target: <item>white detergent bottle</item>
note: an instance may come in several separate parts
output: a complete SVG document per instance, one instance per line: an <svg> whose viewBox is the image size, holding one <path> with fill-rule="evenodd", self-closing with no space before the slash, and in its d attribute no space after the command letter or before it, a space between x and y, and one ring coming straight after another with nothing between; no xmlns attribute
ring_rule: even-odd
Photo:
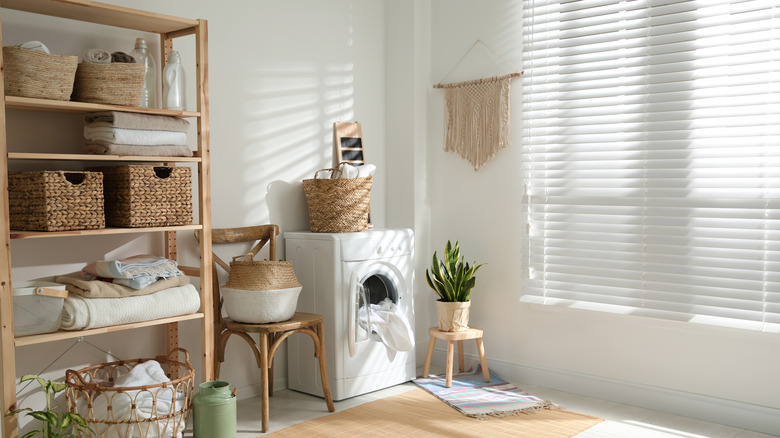
<svg viewBox="0 0 780 438"><path fill-rule="evenodd" d="M135 44L134 50L131 54L135 59L137 63L145 65L145 74L142 94L139 106L145 108L157 108L156 99L156 68L154 59L147 47L145 40L141 38L137 38Z"/></svg>
<svg viewBox="0 0 780 438"><path fill-rule="evenodd" d="M186 110L185 93L185 74L183 66L181 65L180 54L176 51L171 51L168 56L166 65L163 71L163 104L165 109L178 110Z"/></svg>

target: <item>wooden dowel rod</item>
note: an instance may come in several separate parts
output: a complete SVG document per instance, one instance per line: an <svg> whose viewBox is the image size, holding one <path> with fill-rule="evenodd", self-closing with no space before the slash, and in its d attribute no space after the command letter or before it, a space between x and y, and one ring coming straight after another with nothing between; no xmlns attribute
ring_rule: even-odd
<svg viewBox="0 0 780 438"><path fill-rule="evenodd" d="M493 82L505 79L506 78L512 78L522 76L524 72L521 71L505 75L479 79L464 82L441 84L441 83L433 85L433 88L446 88L459 86L466 85L476 84L488 82Z"/></svg>

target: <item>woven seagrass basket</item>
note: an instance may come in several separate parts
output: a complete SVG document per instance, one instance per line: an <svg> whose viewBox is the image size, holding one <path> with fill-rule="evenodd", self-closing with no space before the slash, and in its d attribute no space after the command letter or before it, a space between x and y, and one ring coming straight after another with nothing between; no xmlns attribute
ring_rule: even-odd
<svg viewBox="0 0 780 438"><path fill-rule="evenodd" d="M105 167L90 169L102 172L104 176L106 222L109 226L122 227L148 227L192 224L193 218L191 169L187 167L174 167L142 165Z"/></svg>
<svg viewBox="0 0 780 438"><path fill-rule="evenodd" d="M105 228L105 224L102 175L98 172L40 171L12 172L8 173L9 195L9 220L11 229L34 231L58 231Z"/></svg>
<svg viewBox="0 0 780 438"><path fill-rule="evenodd" d="M291 261L253 260L253 252L245 255L234 257L230 265L228 282L220 288L225 310L230 318L237 322L256 324L261 324L285 321L293 317L297 307L297 303L302 286L295 275Z"/></svg>
<svg viewBox="0 0 780 438"><path fill-rule="evenodd" d="M103 64L80 62L76 71L72 97L73 101L131 106L139 106L144 83L145 65L138 63L109 63Z"/></svg>
<svg viewBox="0 0 780 438"><path fill-rule="evenodd" d="M331 233L363 231L368 228L368 218L372 177L358 178L341 178L339 169L322 169L316 172L313 179L303 180L303 188L309 213L310 231L315 232L327 232ZM336 179L319 178L319 173L328 171L336 175Z"/></svg>
<svg viewBox="0 0 780 438"><path fill-rule="evenodd" d="M302 286L295 274L292 266L292 262L286 261L252 260L252 254L250 254L234 257L230 264L229 278L226 287L244 290L268 290L292 288ZM245 260L236 260L243 257Z"/></svg>
<svg viewBox="0 0 780 438"><path fill-rule="evenodd" d="M78 56L56 55L10 46L2 47L4 70L4 89L5 95L66 101L70 100L78 61Z"/></svg>
<svg viewBox="0 0 780 438"><path fill-rule="evenodd" d="M169 437L182 436L191 410L194 391L194 369L189 360L189 353L180 347L165 356L159 356L152 359L133 359L100 364L76 371L66 370L66 403L70 412L80 413L95 432L97 437L148 437ZM132 368L155 359L162 367L170 381L162 383L140 386L112 386L118 377L129 373ZM178 361L175 357L180 350L185 356L184 362Z"/></svg>

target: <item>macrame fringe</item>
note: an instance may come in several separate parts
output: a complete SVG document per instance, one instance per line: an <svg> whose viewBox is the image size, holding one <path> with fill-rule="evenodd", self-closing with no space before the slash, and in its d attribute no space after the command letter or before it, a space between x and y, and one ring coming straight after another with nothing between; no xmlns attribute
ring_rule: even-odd
<svg viewBox="0 0 780 438"><path fill-rule="evenodd" d="M510 139L510 76L504 76L492 81L472 81L445 88L445 130L445 151L453 151L471 163L476 171L492 158L502 149L508 146Z"/></svg>
<svg viewBox="0 0 780 438"><path fill-rule="evenodd" d="M559 407L550 401L546 400L544 402L527 408L508 411L494 412L496 411L476 414L466 414L467 416L481 420L486 420L491 417L498 418L523 414L533 414L545 410L559 409Z"/></svg>

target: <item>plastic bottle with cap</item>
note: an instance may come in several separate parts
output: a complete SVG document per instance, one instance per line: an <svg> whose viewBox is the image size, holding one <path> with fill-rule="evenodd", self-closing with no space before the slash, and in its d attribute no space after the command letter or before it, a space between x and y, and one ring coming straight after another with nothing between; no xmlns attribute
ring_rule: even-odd
<svg viewBox="0 0 780 438"><path fill-rule="evenodd" d="M184 69L181 63L180 56L177 51L171 51L168 56L166 64L163 71L163 106L165 109L178 110L186 110L185 87L185 74Z"/></svg>
<svg viewBox="0 0 780 438"><path fill-rule="evenodd" d="M139 106L146 108L157 108L156 97L156 70L154 58L147 48L147 44L143 38L137 38L135 44L134 50L131 54L137 62L145 66L145 74L141 98Z"/></svg>

